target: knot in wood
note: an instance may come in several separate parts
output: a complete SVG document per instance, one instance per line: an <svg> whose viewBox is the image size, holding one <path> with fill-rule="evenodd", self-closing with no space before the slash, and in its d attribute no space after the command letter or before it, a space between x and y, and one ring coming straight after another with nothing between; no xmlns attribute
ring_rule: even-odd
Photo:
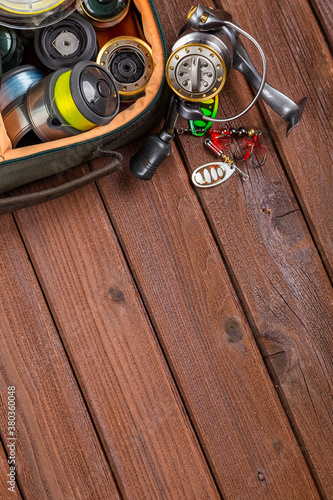
<svg viewBox="0 0 333 500"><path fill-rule="evenodd" d="M124 293L120 290L110 290L111 298L113 301L122 301L124 298Z"/></svg>
<svg viewBox="0 0 333 500"><path fill-rule="evenodd" d="M228 341L231 343L235 343L241 341L243 337L242 326L237 317L231 316L226 320L225 325L225 330L228 337Z"/></svg>

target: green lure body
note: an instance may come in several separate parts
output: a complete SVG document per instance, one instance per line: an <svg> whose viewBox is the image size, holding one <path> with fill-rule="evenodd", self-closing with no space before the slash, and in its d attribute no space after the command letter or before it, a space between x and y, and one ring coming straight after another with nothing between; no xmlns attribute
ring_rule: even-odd
<svg viewBox="0 0 333 500"><path fill-rule="evenodd" d="M205 101L200 102L200 106L205 116L215 118L217 113L218 105L218 94L212 99ZM199 137L204 135L211 126L213 122L208 122L201 120L195 120L197 121L190 120L189 123L192 134Z"/></svg>

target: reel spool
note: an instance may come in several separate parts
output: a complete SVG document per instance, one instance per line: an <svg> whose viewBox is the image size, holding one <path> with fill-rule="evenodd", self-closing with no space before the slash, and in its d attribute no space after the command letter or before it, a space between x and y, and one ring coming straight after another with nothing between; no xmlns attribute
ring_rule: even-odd
<svg viewBox="0 0 333 500"><path fill-rule="evenodd" d="M72 67L79 61L95 60L98 50L98 45L95 31L90 22L85 19L77 13L74 13L65 19L51 26L36 31L34 41L34 45L37 56L44 66L51 70L56 70L68 67Z"/></svg>
<svg viewBox="0 0 333 500"><path fill-rule="evenodd" d="M76 64L72 70L61 69L49 75L41 81L26 94L26 108L33 129L38 137L45 142L75 135L93 128L99 125L107 125L119 111L119 96L113 81L108 72L95 63L88 61Z"/></svg>
<svg viewBox="0 0 333 500"><path fill-rule="evenodd" d="M110 72L114 80L120 96L121 102L133 101L144 95L145 88L152 74L154 67L151 48L146 42L135 37L120 36L107 42L100 51L97 57L97 63L104 67Z"/></svg>
<svg viewBox="0 0 333 500"><path fill-rule="evenodd" d="M12 143L14 149L19 142L26 134L32 130L25 108L24 99L27 90L37 84L44 76L43 72L31 65L26 65L11 70L4 75L0 91L0 111L2 115L5 127L8 135Z"/></svg>
<svg viewBox="0 0 333 500"><path fill-rule="evenodd" d="M172 52L166 64L166 76L168 84L177 95L190 102L199 102L213 98L220 92L224 85L231 68L233 53L233 49L230 39L221 32L218 37L212 34L191 31L183 36L173 45Z"/></svg>
<svg viewBox="0 0 333 500"><path fill-rule="evenodd" d="M74 11L76 7L76 0L0 0L0 22L2 25L18 29L35 29L41 27L50 25L66 17Z"/></svg>
<svg viewBox="0 0 333 500"><path fill-rule="evenodd" d="M114 26L123 20L129 11L130 0L82 0L78 7L78 12L82 15L89 19L94 26L99 29L105 29Z"/></svg>
<svg viewBox="0 0 333 500"><path fill-rule="evenodd" d="M20 37L12 30L5 27L0 27L0 54L2 58L3 71L4 73L15 67L19 66L22 60L24 51L22 41Z"/></svg>

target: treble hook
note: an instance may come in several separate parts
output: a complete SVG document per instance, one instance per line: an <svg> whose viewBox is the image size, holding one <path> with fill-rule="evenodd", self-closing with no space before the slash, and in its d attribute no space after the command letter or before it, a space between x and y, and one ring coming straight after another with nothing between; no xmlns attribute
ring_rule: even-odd
<svg viewBox="0 0 333 500"><path fill-rule="evenodd" d="M258 162L258 159L256 155L251 153L251 162L254 167L259 167L263 166L266 160L267 154L265 153L264 157L261 163ZM257 162L254 162L254 157L256 158Z"/></svg>
<svg viewBox="0 0 333 500"><path fill-rule="evenodd" d="M256 138L262 134L261 130L257 130L253 141L251 145L248 144L249 149L248 150L244 156L238 157L237 156L237 152L241 149L239 143L233 155L233 158L239 162L240 161L245 161L251 158L251 162L254 167L259 167L263 166L266 160L267 155L266 152L263 159L262 162L258 162L258 157L254 151L256 146ZM257 161L254 161L254 157L255 159Z"/></svg>

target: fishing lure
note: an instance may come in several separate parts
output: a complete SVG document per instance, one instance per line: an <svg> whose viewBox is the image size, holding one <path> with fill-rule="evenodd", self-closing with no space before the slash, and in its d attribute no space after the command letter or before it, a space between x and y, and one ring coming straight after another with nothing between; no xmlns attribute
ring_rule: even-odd
<svg viewBox="0 0 333 500"><path fill-rule="evenodd" d="M238 144L234 141L237 145L237 146L233 154L234 158L238 161L246 161L250 159L253 165L257 167L261 166L265 163L266 157L265 153L266 149L262 144L259 137L262 133L261 131L254 128L247 128L241 127L237 129L225 127L222 129L219 128L210 130L213 143L219 146L223 150L227 150L230 146L234 139L237 139ZM239 150L241 154L236 155Z"/></svg>
<svg viewBox="0 0 333 500"><path fill-rule="evenodd" d="M236 165L233 159L232 159L224 153L222 149L210 139L206 139L203 143L223 161L220 162L208 163L197 168L192 175L192 181L195 186L202 188L212 187L224 182L237 170L242 174L244 180L248 180L249 176L240 170Z"/></svg>
<svg viewBox="0 0 333 500"><path fill-rule="evenodd" d="M215 118L217 113L218 107L218 94L214 98L204 101L200 102L200 107L205 117L210 117ZM194 136L201 136L205 135L206 131L210 129L212 123L210 120L209 122L201 120L189 120L189 124L191 131Z"/></svg>
<svg viewBox="0 0 333 500"><path fill-rule="evenodd" d="M235 153L234 156L238 161L246 161L251 159L252 166L259 167L265 164L266 158L266 149L263 145L259 137L261 134L261 130L249 129L245 137L245 134L241 137L240 144ZM241 157L237 157L237 152L240 148L241 152Z"/></svg>
<svg viewBox="0 0 333 500"><path fill-rule="evenodd" d="M199 167L193 172L192 177L192 181L195 186L202 188L206 188L215 186L227 180L235 171L235 167L233 163L221 162L216 162L203 165Z"/></svg>

